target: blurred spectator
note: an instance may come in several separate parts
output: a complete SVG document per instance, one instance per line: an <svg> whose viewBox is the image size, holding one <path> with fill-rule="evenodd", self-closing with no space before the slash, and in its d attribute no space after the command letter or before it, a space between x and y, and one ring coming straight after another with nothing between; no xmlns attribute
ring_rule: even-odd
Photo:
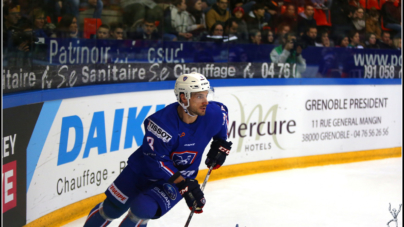
<svg viewBox="0 0 404 227"><path fill-rule="evenodd" d="M217 1L215 0L202 0L202 10L205 14L206 13L210 10L213 5L217 3Z"/></svg>
<svg viewBox="0 0 404 227"><path fill-rule="evenodd" d="M18 23L21 18L20 6L16 4L10 3L6 3L4 4L3 5L3 16L4 22L3 20L4 25L3 29L10 30L14 29L16 28Z"/></svg>
<svg viewBox="0 0 404 227"><path fill-rule="evenodd" d="M224 28L223 23L219 21L220 22L216 22L211 28L210 33L212 36L223 36L224 34Z"/></svg>
<svg viewBox="0 0 404 227"><path fill-rule="evenodd" d="M288 33L282 37L281 41L281 45L278 46L273 49L270 54L270 58L273 63L289 63L291 64L296 63L297 67L296 66L296 71L294 72L297 78L300 78L302 73L306 70L306 60L302 57L301 52L302 54L302 48L301 46L297 46L295 47L296 38L297 37L290 33Z"/></svg>
<svg viewBox="0 0 404 227"><path fill-rule="evenodd" d="M391 34L387 31L382 31L381 39L379 43L380 48L385 49L391 49L395 48L391 45L392 40L391 39Z"/></svg>
<svg viewBox="0 0 404 227"><path fill-rule="evenodd" d="M401 50L402 46L402 44L401 37L397 37L393 39L393 45L395 49L400 50Z"/></svg>
<svg viewBox="0 0 404 227"><path fill-rule="evenodd" d="M249 35L250 43L259 45L260 43L261 45L261 41L262 37L261 32L257 29L252 29L251 31L250 29Z"/></svg>
<svg viewBox="0 0 404 227"><path fill-rule="evenodd" d="M120 0L120 6L123 11L122 16L122 21L126 26L130 28L135 26L143 21L147 17L152 18L156 21L161 21L163 18L163 9L156 4L153 0Z"/></svg>
<svg viewBox="0 0 404 227"><path fill-rule="evenodd" d="M353 29L353 26L351 22L352 12L351 7L348 3L348 0L333 0L331 6L330 13L331 11L332 33L332 37L335 38L339 36L341 34L346 34Z"/></svg>
<svg viewBox="0 0 404 227"><path fill-rule="evenodd" d="M238 36L239 40L246 42L247 42L248 38L248 32L247 25L244 19L243 20L244 13L244 9L241 7L235 7L233 11L234 18L236 21L238 25Z"/></svg>
<svg viewBox="0 0 404 227"><path fill-rule="evenodd" d="M239 42L238 33L238 26L239 26L235 18L230 18L225 22L224 27L224 36L226 36L227 37L229 41L238 42Z"/></svg>
<svg viewBox="0 0 404 227"><path fill-rule="evenodd" d="M376 49L380 49L380 47L378 43L377 44L377 39L375 34L373 33L371 33L367 35L367 40L365 42L365 47L367 48Z"/></svg>
<svg viewBox="0 0 404 227"><path fill-rule="evenodd" d="M18 30L18 23L21 18L20 11L20 6L9 2L8 2L3 5L3 47L7 48L11 46L11 37L14 31Z"/></svg>
<svg viewBox="0 0 404 227"><path fill-rule="evenodd" d="M110 24L110 37L113 39L121 40L124 39L124 28L122 23L116 22L114 22Z"/></svg>
<svg viewBox="0 0 404 227"><path fill-rule="evenodd" d="M379 22L379 12L373 6L368 12L367 18L365 23L366 29L366 33L373 33L376 37L378 39L382 38L381 37L381 26Z"/></svg>
<svg viewBox="0 0 404 227"><path fill-rule="evenodd" d="M314 13L314 9L312 4L308 4L304 6L304 11L299 14L297 20L298 25L297 26L299 35L303 35L303 34L307 29L309 27L317 26L316 21L313 17Z"/></svg>
<svg viewBox="0 0 404 227"><path fill-rule="evenodd" d="M334 47L334 43L329 39L329 35L327 31L324 31L320 33L319 39L320 39L318 43L319 43L318 46L325 47Z"/></svg>
<svg viewBox="0 0 404 227"><path fill-rule="evenodd" d="M189 23L189 14L186 10L187 6L185 3L185 0L173 0L173 4L168 7L164 12L164 31L165 31L163 36L164 40L174 40L175 38L180 41L190 40L193 35L187 31Z"/></svg>
<svg viewBox="0 0 404 227"><path fill-rule="evenodd" d="M350 42L348 46L350 48L362 49L364 48L360 43L360 37L358 32L356 31L351 31L348 38L349 38Z"/></svg>
<svg viewBox="0 0 404 227"><path fill-rule="evenodd" d="M107 39L109 38L110 28L108 25L104 24L102 24L102 26L101 24L97 30L96 37L98 39Z"/></svg>
<svg viewBox="0 0 404 227"><path fill-rule="evenodd" d="M60 21L57 28L57 37L60 38L77 38L79 37L78 32L77 18L72 15L68 14L67 14L63 16Z"/></svg>
<svg viewBox="0 0 404 227"><path fill-rule="evenodd" d="M264 29L262 37L262 43L267 44L274 44L275 40L274 34L272 30L268 29Z"/></svg>
<svg viewBox="0 0 404 227"><path fill-rule="evenodd" d="M264 4L265 8L265 20L268 24L271 30L274 30L276 27L279 20L279 16L278 12L279 10L278 3L273 0L265 0L261 2Z"/></svg>
<svg viewBox="0 0 404 227"><path fill-rule="evenodd" d="M32 51L34 44L37 40L33 33L33 27L32 22L27 19L21 21L22 22L19 29L14 31L12 37L13 48L9 52L7 56L8 63L7 66L22 67L32 67Z"/></svg>
<svg viewBox="0 0 404 227"><path fill-rule="evenodd" d="M284 39L284 35L285 35L291 31L290 26L286 24L282 23L277 27L277 33L275 39L275 43L273 44L278 45L282 43L282 39Z"/></svg>
<svg viewBox="0 0 404 227"><path fill-rule="evenodd" d="M189 24L187 30L189 32L193 35L194 39L194 40L198 40L194 37L196 37L200 38L201 34L206 31L206 20L205 15L202 10L202 1L200 0L187 0L186 2L187 6L187 10L189 13L189 20L188 18Z"/></svg>
<svg viewBox="0 0 404 227"><path fill-rule="evenodd" d="M360 33L358 34L364 34L365 32L365 26L364 9L360 7L359 7L357 8L356 8L354 13L352 17L352 23L356 31Z"/></svg>
<svg viewBox="0 0 404 227"><path fill-rule="evenodd" d="M35 36L39 38L48 38L48 34L44 31L44 27L46 22L45 13L42 9L38 8L35 9L30 12L30 17L33 22L34 28L34 30L33 31Z"/></svg>
<svg viewBox="0 0 404 227"><path fill-rule="evenodd" d="M322 47L331 47L330 41L328 37L329 36L325 37L322 37L321 44Z"/></svg>
<svg viewBox="0 0 404 227"><path fill-rule="evenodd" d="M261 30L263 29L263 27L268 25L264 18L265 12L265 6L262 4L261 4L258 3L253 6L253 10L246 15L245 16L245 20L247 24L247 29L250 30L254 29Z"/></svg>
<svg viewBox="0 0 404 227"><path fill-rule="evenodd" d="M240 6L244 9L245 14L247 14L251 11L252 11L254 5L258 3L263 4L263 1L266 2L269 0L238 0L239 4L240 2L244 3ZM231 8L235 8L233 5Z"/></svg>
<svg viewBox="0 0 404 227"><path fill-rule="evenodd" d="M316 43L317 33L317 27L315 26L310 26L312 27L308 27L305 34L302 37L302 41L308 46L320 46L320 45Z"/></svg>
<svg viewBox="0 0 404 227"><path fill-rule="evenodd" d="M297 21L297 14L295 6L292 4L288 4L284 13L280 15L279 19L279 22L288 24L289 25L291 30L294 31L296 31Z"/></svg>
<svg viewBox="0 0 404 227"><path fill-rule="evenodd" d="M209 34L206 35L201 38L201 41L219 42L223 42L224 36L224 26L222 22L218 21L216 23L212 25L209 31Z"/></svg>
<svg viewBox="0 0 404 227"><path fill-rule="evenodd" d="M212 26L212 25L219 21L223 23L228 19L230 18L230 14L228 10L227 11L228 5L228 0L217 0L216 4L212 5L212 8L207 12L206 17L206 24L209 30Z"/></svg>
<svg viewBox="0 0 404 227"><path fill-rule="evenodd" d="M337 39L337 43L336 47L340 47L344 48L348 47L349 43L349 39L347 35L342 35Z"/></svg>
<svg viewBox="0 0 404 227"><path fill-rule="evenodd" d="M402 26L401 17L401 6L397 7L394 4L395 0L388 0L382 5L381 12L381 16L383 21L383 25L385 28L394 30L397 34L397 35L401 35L401 24Z"/></svg>
<svg viewBox="0 0 404 227"><path fill-rule="evenodd" d="M266 62L268 57L268 52L266 51L262 51L262 47L256 46L262 44L262 34L260 30L256 29L253 29L249 31L249 40L251 45L247 46L247 47L249 50L247 54L248 54L248 57L249 61L258 62Z"/></svg>
<svg viewBox="0 0 404 227"><path fill-rule="evenodd" d="M137 28L138 29L134 32L128 32L128 38L135 40L158 40L162 38L162 37L158 31L154 20L150 18L146 18L143 22L141 27Z"/></svg>

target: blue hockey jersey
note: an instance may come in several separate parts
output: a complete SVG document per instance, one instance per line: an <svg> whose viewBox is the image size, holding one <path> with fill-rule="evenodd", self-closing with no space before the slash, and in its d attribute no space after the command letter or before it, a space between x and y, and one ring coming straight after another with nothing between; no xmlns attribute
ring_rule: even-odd
<svg viewBox="0 0 404 227"><path fill-rule="evenodd" d="M227 140L228 114L228 110L226 106L221 103L212 101L207 105L205 116L198 116L196 121L191 124L184 123L180 118L177 111L178 103L171 104L151 115L144 122L145 134L142 145L129 157L128 163L134 172L141 173L152 180L158 180L162 179L167 180L179 170L184 178L196 178L199 166L205 149L212 138L217 139Z"/></svg>

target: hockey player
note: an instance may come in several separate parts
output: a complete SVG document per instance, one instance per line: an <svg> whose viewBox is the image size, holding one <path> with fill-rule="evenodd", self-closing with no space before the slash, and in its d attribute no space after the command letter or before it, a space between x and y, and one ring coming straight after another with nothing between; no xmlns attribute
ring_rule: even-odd
<svg viewBox="0 0 404 227"><path fill-rule="evenodd" d="M213 138L205 163L209 167L216 163L213 169L219 168L224 162L231 149L231 142L227 142L228 111L226 106L218 102L208 102L207 97L210 87L209 81L201 74L195 72L181 75L176 81L174 90L178 103L173 103L153 114L144 121L145 133L142 145L129 157L127 166L105 192L107 198L101 203L95 206L91 211L84 226L106 226L114 219L118 218L130 209L120 226L147 226L147 222L151 219L158 219L169 211L183 198L192 211L192 205L196 204L195 213L201 213L206 201L198 183L195 179L205 149L209 142Z"/></svg>

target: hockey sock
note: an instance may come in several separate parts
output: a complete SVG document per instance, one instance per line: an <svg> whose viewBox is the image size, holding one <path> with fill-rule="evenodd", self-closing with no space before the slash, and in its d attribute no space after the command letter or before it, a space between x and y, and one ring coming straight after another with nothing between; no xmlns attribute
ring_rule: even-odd
<svg viewBox="0 0 404 227"><path fill-rule="evenodd" d="M152 218L156 218L156 214L158 213L159 209L159 207L156 201L152 198L146 195L142 194L139 195L139 196L135 198L131 205L131 208L124 220L121 222L120 227L132 227L134 226L139 227L143 227L147 226L147 224L148 220Z"/></svg>
<svg viewBox="0 0 404 227"><path fill-rule="evenodd" d="M102 206L102 203L101 203L97 205L90 211L90 213L84 225L84 227L92 227L107 226L112 221L108 220L107 220L103 217L102 216L99 211Z"/></svg>

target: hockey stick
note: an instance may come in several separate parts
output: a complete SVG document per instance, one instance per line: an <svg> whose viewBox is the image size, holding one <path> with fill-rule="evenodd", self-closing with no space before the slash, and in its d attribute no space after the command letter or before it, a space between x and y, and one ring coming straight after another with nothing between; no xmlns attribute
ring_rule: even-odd
<svg viewBox="0 0 404 227"><path fill-rule="evenodd" d="M213 170L213 168L216 164L214 161L209 169L204 181L201 187L201 191L203 191L205 187L210 175L212 170ZM191 212L185 225L185 227L188 227L192 218L193 215L196 209L196 202L195 200L195 205L193 207Z"/></svg>

